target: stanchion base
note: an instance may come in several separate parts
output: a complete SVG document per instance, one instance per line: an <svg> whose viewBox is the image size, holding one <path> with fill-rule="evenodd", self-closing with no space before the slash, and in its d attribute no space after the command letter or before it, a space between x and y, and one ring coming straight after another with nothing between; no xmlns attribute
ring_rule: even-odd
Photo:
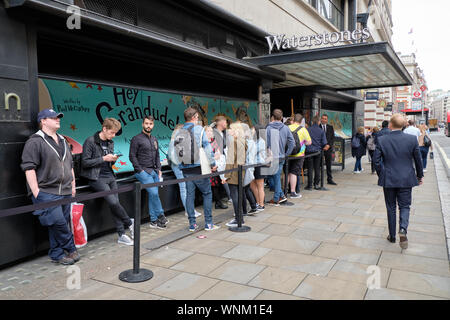
<svg viewBox="0 0 450 320"><path fill-rule="evenodd" d="M294 206L295 204L291 202L287 201L284 202L279 204L282 206Z"/></svg>
<svg viewBox="0 0 450 320"><path fill-rule="evenodd" d="M242 226L240 227L229 227L228 229L233 232L248 232L252 229L248 226Z"/></svg>
<svg viewBox="0 0 450 320"><path fill-rule="evenodd" d="M134 273L134 270L132 269L124 271L123 272L119 274L119 279L122 281L130 283L137 283L146 281L151 279L154 275L152 271L145 269L140 268L138 273Z"/></svg>

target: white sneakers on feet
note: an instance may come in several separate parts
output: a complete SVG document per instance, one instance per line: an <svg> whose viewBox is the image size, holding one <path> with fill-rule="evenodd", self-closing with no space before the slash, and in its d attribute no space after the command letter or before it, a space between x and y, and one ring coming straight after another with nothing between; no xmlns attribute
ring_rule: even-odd
<svg viewBox="0 0 450 320"><path fill-rule="evenodd" d="M195 218L199 217L203 214L195 210ZM188 217L188 213L186 212L185 211L185 216Z"/></svg>
<svg viewBox="0 0 450 320"><path fill-rule="evenodd" d="M134 239L134 219L130 218L132 219L130 219L132 223L129 227L130 235L131 235L131 239Z"/></svg>
<svg viewBox="0 0 450 320"><path fill-rule="evenodd" d="M123 234L123 235L119 237L118 242L120 244L122 244L132 246L134 244L133 240L129 239L131 238L129 237L125 234Z"/></svg>

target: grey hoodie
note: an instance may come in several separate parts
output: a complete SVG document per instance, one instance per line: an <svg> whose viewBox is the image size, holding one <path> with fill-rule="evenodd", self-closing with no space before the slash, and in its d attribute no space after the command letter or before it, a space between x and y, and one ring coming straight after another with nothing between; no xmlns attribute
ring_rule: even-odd
<svg viewBox="0 0 450 320"><path fill-rule="evenodd" d="M73 164L70 149L64 137L58 134L58 137L64 141L63 150L64 150L62 158L57 151L45 138L45 134L40 130L32 135L26 143L22 155L22 162L21 167L23 171L31 170L35 170L40 191L56 195L71 195L72 191L71 183L73 179L72 172Z"/></svg>
<svg viewBox="0 0 450 320"><path fill-rule="evenodd" d="M291 131L286 125L279 121L275 121L268 124L267 129L267 147L271 150L274 159L282 158L291 154L292 151L295 146L295 141ZM276 145L275 142L279 142ZM271 144L274 143L274 145Z"/></svg>

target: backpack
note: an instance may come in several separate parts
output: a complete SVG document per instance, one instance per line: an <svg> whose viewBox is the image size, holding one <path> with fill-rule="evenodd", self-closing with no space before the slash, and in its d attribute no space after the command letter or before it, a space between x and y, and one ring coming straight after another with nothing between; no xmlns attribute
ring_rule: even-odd
<svg viewBox="0 0 450 320"><path fill-rule="evenodd" d="M432 143L430 138L425 134L424 136L423 143L425 147L430 147Z"/></svg>
<svg viewBox="0 0 450 320"><path fill-rule="evenodd" d="M292 132L295 141L295 145L291 153L291 155L294 155L300 152L302 146L298 135L298 131L303 127L301 126L298 127L298 128L293 131Z"/></svg>
<svg viewBox="0 0 450 320"><path fill-rule="evenodd" d="M199 152L197 144L195 143L195 139L193 131L194 125L193 125L186 129L183 128L179 129L174 140L174 152L179 164L184 164L182 165L190 164L199 163Z"/></svg>
<svg viewBox="0 0 450 320"><path fill-rule="evenodd" d="M352 139L351 144L352 148L355 148L356 149L360 147L361 143L360 144L360 139L355 135Z"/></svg>
<svg viewBox="0 0 450 320"><path fill-rule="evenodd" d="M374 141L375 139L372 135L368 138L367 142L367 146L368 150L373 151L376 149L376 146Z"/></svg>

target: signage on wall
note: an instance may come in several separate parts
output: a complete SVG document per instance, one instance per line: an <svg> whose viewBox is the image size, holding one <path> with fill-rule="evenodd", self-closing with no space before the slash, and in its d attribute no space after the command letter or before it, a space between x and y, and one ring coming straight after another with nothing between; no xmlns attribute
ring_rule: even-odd
<svg viewBox="0 0 450 320"><path fill-rule="evenodd" d="M415 91L413 94L414 97L416 98L420 98L422 95L423 94L419 91Z"/></svg>
<svg viewBox="0 0 450 320"><path fill-rule="evenodd" d="M422 92L428 89L427 88L425 85L424 86L423 84L420 88L420 89Z"/></svg>
<svg viewBox="0 0 450 320"><path fill-rule="evenodd" d="M294 36L289 38L285 35L265 36L269 47L269 53L270 55L275 48L277 51L296 48L298 49L307 47L308 48L319 46L321 45L334 44L345 42L356 42L368 40L371 36L370 30L366 28L362 30L358 29L351 31L348 30L339 32L324 33L315 35L303 36Z"/></svg>
<svg viewBox="0 0 450 320"><path fill-rule="evenodd" d="M412 101L412 105L411 109L414 110L421 110L422 108L422 100L419 98L413 98Z"/></svg>
<svg viewBox="0 0 450 320"><path fill-rule="evenodd" d="M377 92L366 92L366 96L365 100L378 100L379 96L379 93Z"/></svg>
<svg viewBox="0 0 450 320"><path fill-rule="evenodd" d="M115 152L123 155L112 168L117 172L125 172L134 170L128 157L130 140L136 135L142 131L142 120L144 116L151 115L155 118L155 125L151 135L156 137L159 144L161 164L166 164L168 148L172 133L176 125L184 122L184 110L188 107L192 107L199 111L200 119L206 125L212 122L217 115L224 115L230 123L245 116L251 125L258 123L258 106L256 101L234 101L221 98L194 96L172 93L142 90L131 88L105 86L94 84L44 79L40 80L45 90L40 90L40 101L46 101L41 104L40 108L52 107L56 112L64 113L59 132L66 137L73 148L73 153L80 153L85 140L101 129L101 124L105 118L112 117L120 121L122 126L115 139Z"/></svg>

